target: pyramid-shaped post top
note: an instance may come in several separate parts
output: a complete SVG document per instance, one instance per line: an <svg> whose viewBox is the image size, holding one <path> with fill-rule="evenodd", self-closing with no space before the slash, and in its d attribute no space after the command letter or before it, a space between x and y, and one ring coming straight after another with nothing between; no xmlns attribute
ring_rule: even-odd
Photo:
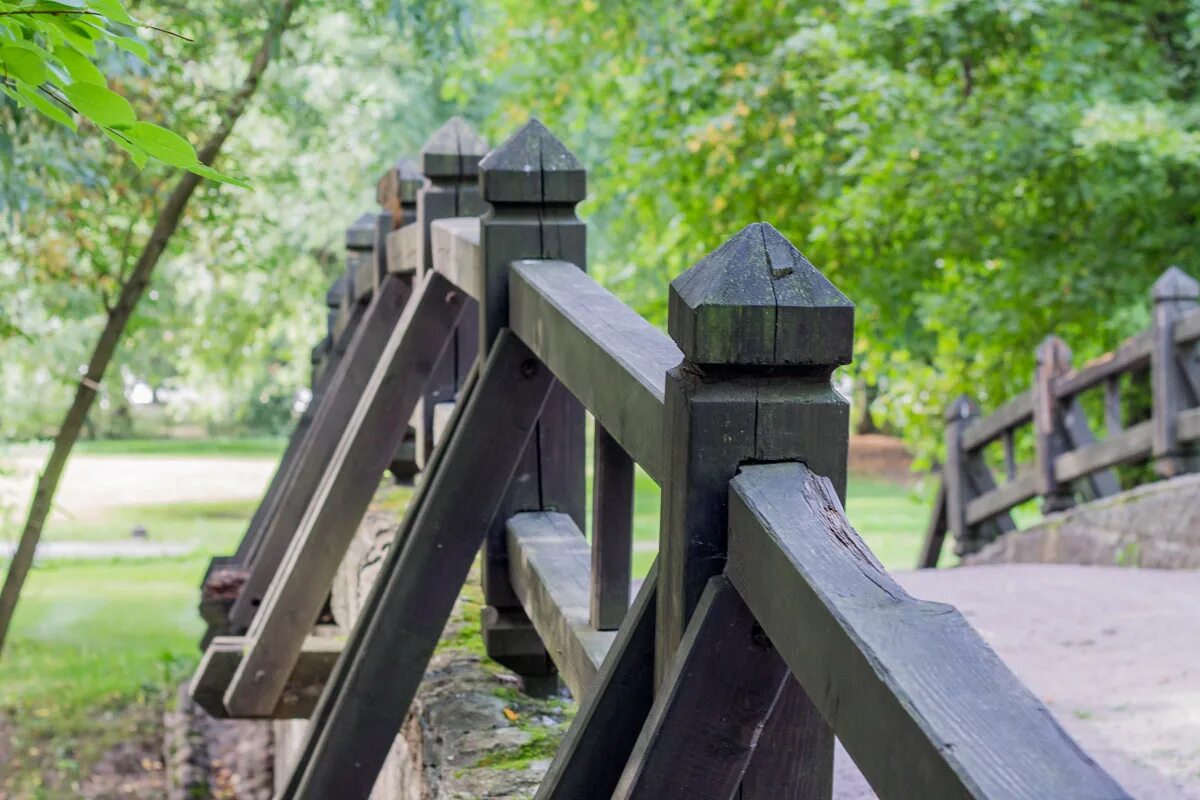
<svg viewBox="0 0 1200 800"><path fill-rule="evenodd" d="M368 250L373 248L376 224L376 214L368 212L359 216L346 230L346 248L354 250Z"/></svg>
<svg viewBox="0 0 1200 800"><path fill-rule="evenodd" d="M671 283L669 303L669 332L688 360L698 365L833 366L850 363L852 355L854 305L784 237L768 223L752 223Z"/></svg>
<svg viewBox="0 0 1200 800"><path fill-rule="evenodd" d="M454 116L433 133L422 148L420 170L423 175L432 178L471 177L477 175L480 160L487 152L487 142L461 117Z"/></svg>
<svg viewBox="0 0 1200 800"><path fill-rule="evenodd" d="M415 160L402 158L384 173L377 185L377 200L380 206L394 212L400 209L401 204L411 204L416 202L416 194L425 181Z"/></svg>
<svg viewBox="0 0 1200 800"><path fill-rule="evenodd" d="M944 417L946 422L951 422L973 418L979 416L979 409L977 404L966 394L960 394L949 406L946 410Z"/></svg>
<svg viewBox="0 0 1200 800"><path fill-rule="evenodd" d="M1164 272L1154 284L1152 290L1152 298L1157 302L1200 299L1200 283L1178 267L1173 265Z"/></svg>
<svg viewBox="0 0 1200 800"><path fill-rule="evenodd" d="M519 130L484 158L480 164L481 188L484 199L490 202L541 204L572 204L582 201L586 195L586 172L579 160L538 119L532 119Z"/></svg>

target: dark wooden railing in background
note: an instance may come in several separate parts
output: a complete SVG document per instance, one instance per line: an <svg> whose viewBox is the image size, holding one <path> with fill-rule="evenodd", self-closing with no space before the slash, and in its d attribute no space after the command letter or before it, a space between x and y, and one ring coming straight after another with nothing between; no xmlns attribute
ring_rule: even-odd
<svg viewBox="0 0 1200 800"><path fill-rule="evenodd" d="M1070 348L1054 335L1039 345L1032 387L983 418L971 398L959 397L946 412L945 457L942 479L920 561L922 567L936 567L947 532L954 536L956 555L973 554L1000 535L1016 529L1011 512L1016 507L1040 496L1042 513L1050 513L1118 493L1123 487L1113 467L1151 461L1156 475L1169 478L1197 468L1194 443L1200 439L1200 309L1200 284L1176 267L1169 268L1152 287L1153 321L1150 328L1130 338L1114 351L1073 369ZM1146 418L1130 422L1122 397L1122 379L1128 388L1142 387L1149 400ZM1097 439L1080 399L1086 392L1103 392L1101 400L1104 436ZM1017 464L1017 437L1027 425L1032 434L1034 458L1031 463ZM1003 481L998 483L985 458L985 449L999 441L1003 447Z"/></svg>
<svg viewBox="0 0 1200 800"><path fill-rule="evenodd" d="M854 306L773 227L751 224L670 284L669 335L644 320L584 272L586 226L573 211L586 192L584 167L536 120L481 159L479 140L457 119L433 136L421 159L424 171L447 170L415 192L416 220L395 217L390 190L380 192L394 229L376 228L373 280L340 304L308 422L250 531L252 558L230 559L246 576L226 617L210 610L215 634L193 681L193 696L214 714L239 717L309 717L308 737L279 797L366 799L398 733L470 567L481 552L486 603L482 633L490 656L518 671L533 690L553 689L560 675L581 706L538 792L538 798L829 798L832 789L834 737L838 736L881 798L1124 798L1126 794L1077 747L953 608L912 599L889 577L844 518L849 406L830 384L834 368L851 360ZM436 386L447 352L456 352L452 402L439 394L440 423L402 523L347 641L317 634L333 576L410 419ZM630 605L634 464L663 488L658 559ZM592 541L582 531L583 407L595 419Z"/></svg>

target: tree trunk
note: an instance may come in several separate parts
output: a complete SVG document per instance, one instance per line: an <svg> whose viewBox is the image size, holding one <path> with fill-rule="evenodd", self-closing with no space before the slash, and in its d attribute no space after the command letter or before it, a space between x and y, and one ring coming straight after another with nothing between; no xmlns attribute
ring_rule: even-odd
<svg viewBox="0 0 1200 800"><path fill-rule="evenodd" d="M38 480L24 528L0 594L0 650L4 644L23 583L32 564L36 548L68 458L80 434L104 375L131 316L148 285L150 278L178 225L189 201L202 178L192 173L184 172L159 213L154 227L131 273L122 286L118 300L108 313L107 320L54 442L53 448ZM283 0L266 31L241 86L229 99L221 115L220 124L198 151L199 160L211 165L248 106L294 12L303 0Z"/></svg>

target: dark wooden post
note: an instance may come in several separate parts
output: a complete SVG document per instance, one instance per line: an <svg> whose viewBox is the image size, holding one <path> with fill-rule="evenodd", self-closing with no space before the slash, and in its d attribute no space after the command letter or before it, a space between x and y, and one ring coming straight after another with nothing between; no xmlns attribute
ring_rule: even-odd
<svg viewBox="0 0 1200 800"><path fill-rule="evenodd" d="M667 374L665 406L667 472L662 499L656 641L656 680L661 684L707 581L723 570L726 555L729 482L743 463L799 460L831 480L841 498L845 496L850 404L830 385L833 369L851 361L854 305L769 224L752 224L671 283L668 330L683 352L684 362ZM811 786L805 798L827 797L831 780L833 736L819 715L802 711L812 706L794 681L788 681L777 706L790 714L769 719L743 782L741 798L774 798L796 786ZM807 752L795 752L798 742L806 742ZM814 769L821 779L812 783Z"/></svg>
<svg viewBox="0 0 1200 800"><path fill-rule="evenodd" d="M434 221L450 217L479 216L486 207L481 198L478 186L479 161L487 151L487 144L461 117L453 117L430 136L421 151L421 171L428 180L416 194L416 216L421 231L418 276L433 268L433 252L430 227ZM451 402L475 359L477 315L468 304L455 333L452 345L444 351L427 384L425 393L414 415L416 434L416 462L423 468L433 450L434 438L434 408L440 402Z"/></svg>
<svg viewBox="0 0 1200 800"><path fill-rule="evenodd" d="M361 214L346 230L347 270L350 275L354 302L362 304L367 303L377 287L375 242L378 214L369 212Z"/></svg>
<svg viewBox="0 0 1200 800"><path fill-rule="evenodd" d="M1162 477L1173 477L1187 471L1184 455L1178 436L1177 414L1192 403L1189 385L1180 362L1174 338L1175 323L1180 318L1196 309L1200 298L1200 284L1177 267L1170 267L1155 283L1152 289L1154 305L1153 332L1153 346L1151 360L1153 411L1153 453L1155 469Z"/></svg>
<svg viewBox="0 0 1200 800"><path fill-rule="evenodd" d="M590 624L598 630L617 630L629 609L631 571L635 473L633 460L597 420L593 440L593 507L592 522Z"/></svg>
<svg viewBox="0 0 1200 800"><path fill-rule="evenodd" d="M1072 352L1059 337L1051 335L1042 341L1036 352L1036 366L1032 389L1033 395L1033 413L1038 491L1042 498L1042 513L1050 513L1073 507L1075 500L1071 488L1058 482L1055 473L1055 459L1069 449L1067 436L1055 391L1054 383L1058 377L1071 370Z"/></svg>
<svg viewBox="0 0 1200 800"><path fill-rule="evenodd" d="M501 330L508 325L508 265L520 259L556 259L586 268L586 225L575 216L575 205L586 197L586 173L574 155L537 120L532 120L480 162L480 186L484 200L492 205L481 220L480 241L483 286L479 311L479 352L487 353ZM505 521L516 512L549 509L570 515L580 529L584 530L585 466L584 416L581 406L561 385L555 384L542 410L540 419L511 482L506 497L487 534L482 578L485 598L483 633L488 655L523 676L527 690L536 693L550 691L558 685L553 663L543 648L509 583Z"/></svg>
<svg viewBox="0 0 1200 800"><path fill-rule="evenodd" d="M979 415L979 408L968 396L960 395L945 412L945 429L944 436L946 452L943 473L945 492L947 527L957 543L963 543L972 538L966 522L966 505L974 494L967 469L967 455L962 448L962 433Z"/></svg>
<svg viewBox="0 0 1200 800"><path fill-rule="evenodd" d="M375 282L377 290L387 272L394 271L407 288L411 296L414 273L406 269L399 269L399 250L402 243L395 241L389 248L389 240L393 232L406 224L415 223L417 214L417 193L425 182L415 161L401 157L377 182L377 198L382 210L377 216L374 242L375 256ZM410 425L388 469L398 482L411 483L420 469L417 459L417 442L416 429ZM396 269L391 269L394 262Z"/></svg>

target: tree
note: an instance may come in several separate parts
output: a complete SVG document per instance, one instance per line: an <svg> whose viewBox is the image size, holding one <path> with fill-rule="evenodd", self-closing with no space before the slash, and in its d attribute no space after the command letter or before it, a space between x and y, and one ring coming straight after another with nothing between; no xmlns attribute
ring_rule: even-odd
<svg viewBox="0 0 1200 800"><path fill-rule="evenodd" d="M157 219L131 271L124 278L70 406L59 429L45 467L38 480L26 522L0 594L0 648L4 642L21 589L29 569L58 485L72 449L80 434L120 339L179 223L204 171L188 167L189 171L181 177L157 214ZM199 151L199 160L206 169L217 157L237 122L246 111L293 15L301 0L282 0L270 21L241 84L225 103L216 127Z"/></svg>

